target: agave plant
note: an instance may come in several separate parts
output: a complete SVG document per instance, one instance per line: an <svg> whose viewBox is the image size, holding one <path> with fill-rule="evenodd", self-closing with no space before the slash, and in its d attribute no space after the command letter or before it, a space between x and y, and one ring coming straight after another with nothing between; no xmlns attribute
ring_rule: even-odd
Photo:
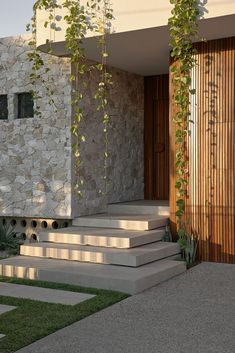
<svg viewBox="0 0 235 353"><path fill-rule="evenodd" d="M13 254L17 254L19 252L19 248L22 243L23 243L22 238L14 229L10 224L8 225L1 225L0 223L0 250L2 251L6 250Z"/></svg>
<svg viewBox="0 0 235 353"><path fill-rule="evenodd" d="M187 233L185 229L181 228L179 232L178 233L179 236L178 243L179 244L181 249L182 255L187 264L188 267L195 263L196 258L198 241L197 237L193 234L191 234Z"/></svg>
<svg viewBox="0 0 235 353"><path fill-rule="evenodd" d="M172 242L172 237L170 229L169 221L168 221L165 227L165 231L163 237L162 236L162 241L167 242Z"/></svg>

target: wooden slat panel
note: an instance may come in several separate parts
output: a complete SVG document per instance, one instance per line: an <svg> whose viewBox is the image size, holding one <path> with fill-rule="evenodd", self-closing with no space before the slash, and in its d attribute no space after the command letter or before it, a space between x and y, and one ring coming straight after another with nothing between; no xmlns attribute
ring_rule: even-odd
<svg viewBox="0 0 235 353"><path fill-rule="evenodd" d="M199 251L201 260L231 263L235 263L235 37L199 43L195 45L198 51L196 57L198 64L192 73L193 84L196 89L196 96L192 98L192 119L194 123L191 127L192 134L189 140L189 193L187 203L187 216L190 220L193 231L198 234L200 240ZM174 225L175 199L174 183L175 179L174 160L174 127L171 120L176 108L171 103L170 116L170 137L171 159L170 165L171 185L170 201L171 211L171 220ZM171 95L174 94L170 79Z"/></svg>
<svg viewBox="0 0 235 353"><path fill-rule="evenodd" d="M155 99L153 103L154 104L153 129L154 138L153 141L153 180L153 199L160 200L169 200L169 98L166 99Z"/></svg>
<svg viewBox="0 0 235 353"><path fill-rule="evenodd" d="M144 136L145 144L145 199L169 199L169 75L158 75L160 76L146 77L145 80L145 132ZM164 148L161 152L158 148L164 145Z"/></svg>
<svg viewBox="0 0 235 353"><path fill-rule="evenodd" d="M145 78L145 86L144 115L144 191L145 199L151 199L153 194L153 149L153 112L152 95L154 90L154 86L155 80L153 77Z"/></svg>

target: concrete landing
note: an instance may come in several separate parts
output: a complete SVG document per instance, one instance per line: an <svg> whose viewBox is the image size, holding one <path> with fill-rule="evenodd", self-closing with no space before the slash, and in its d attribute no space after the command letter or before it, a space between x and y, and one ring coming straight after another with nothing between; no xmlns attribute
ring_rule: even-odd
<svg viewBox="0 0 235 353"><path fill-rule="evenodd" d="M123 214L111 214L105 213L103 214L99 214L90 216L82 217L75 218L72 223L74 226L91 227L114 228L118 229L146 231L146 230L150 230L158 228L163 227L167 224L168 218L167 216L161 216L149 214L144 215L136 214L138 215L130 214L131 215Z"/></svg>
<svg viewBox="0 0 235 353"><path fill-rule="evenodd" d="M165 229L157 229L146 232L147 231L138 231L128 230L124 231L120 229L99 228L91 227L78 227L75 226L67 228L61 229L54 231L49 231L40 233L40 242L52 242L68 244L86 245L95 246L107 247L120 248L130 248L140 246L149 243L160 241L165 233Z"/></svg>
<svg viewBox="0 0 235 353"><path fill-rule="evenodd" d="M55 282L73 284L82 286L115 290L132 294L138 293L157 284L185 271L185 263L180 261L170 260L161 260L136 268L126 267L122 266L95 264L61 260L44 259L29 257L19 256L14 258L6 259L0 261L0 275L4 276L22 278L36 279Z"/></svg>
<svg viewBox="0 0 235 353"><path fill-rule="evenodd" d="M22 285L0 282L0 295L17 298L22 298L40 301L44 302L60 304L69 305L75 305L84 301L90 299L94 297L94 295L87 294L83 293L79 293L68 291L54 289L44 288L32 286ZM1 311L1 306L0 309Z"/></svg>
<svg viewBox="0 0 235 353"><path fill-rule="evenodd" d="M108 207L107 212L110 214L116 214L120 213L125 214L137 214L141 215L152 214L160 216L169 216L170 213L169 202L168 200L138 200L134 201L131 201L112 204L109 204Z"/></svg>
<svg viewBox="0 0 235 353"><path fill-rule="evenodd" d="M181 253L178 244L174 243L161 242L157 242L130 249L118 249L110 248L63 244L51 243L45 243L27 244L20 247L20 254L24 256L30 256L48 258L76 261L118 265L135 267Z"/></svg>

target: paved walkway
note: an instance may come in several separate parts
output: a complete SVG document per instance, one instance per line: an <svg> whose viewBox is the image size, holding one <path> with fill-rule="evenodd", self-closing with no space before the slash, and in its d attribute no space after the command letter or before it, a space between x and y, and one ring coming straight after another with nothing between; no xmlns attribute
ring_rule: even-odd
<svg viewBox="0 0 235 353"><path fill-rule="evenodd" d="M12 306L0 304L0 315L15 309L17 308L14 306Z"/></svg>
<svg viewBox="0 0 235 353"><path fill-rule="evenodd" d="M44 288L40 287L23 285L13 284L2 282L0 282L0 295L5 296L19 298L23 298L40 301L52 303L62 304L69 305L73 305L77 304L94 297L94 295L83 293L79 293L62 290Z"/></svg>
<svg viewBox="0 0 235 353"><path fill-rule="evenodd" d="M18 351L18 353L154 353L235 353L235 266L219 264L204 263L186 272L186 273L133 297L104 310L38 341L31 345Z"/></svg>

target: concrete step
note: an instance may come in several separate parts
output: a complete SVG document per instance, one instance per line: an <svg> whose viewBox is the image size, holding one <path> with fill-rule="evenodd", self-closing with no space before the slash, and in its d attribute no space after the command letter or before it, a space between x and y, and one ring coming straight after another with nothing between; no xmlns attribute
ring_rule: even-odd
<svg viewBox="0 0 235 353"><path fill-rule="evenodd" d="M138 231L114 229L93 228L85 227L78 227L74 226L69 228L60 229L52 231L48 231L40 233L39 237L41 242L53 242L62 244L69 244L86 245L106 247L121 248L130 248L140 246L146 244L151 243L162 240L166 229L159 229L148 231Z"/></svg>
<svg viewBox="0 0 235 353"><path fill-rule="evenodd" d="M167 216L161 216L149 214L145 215L139 215L130 214L132 215L120 214L113 214L103 213L105 214L100 214L89 216L75 218L72 223L74 226L91 227L114 228L118 229L135 230L150 230L159 228L163 227L167 224L168 218Z"/></svg>
<svg viewBox="0 0 235 353"><path fill-rule="evenodd" d="M38 280L65 283L89 287L108 289L115 290L132 294L138 293L185 271L185 263L180 261L168 260L161 260L136 268L111 265L106 265L76 262L72 261L47 259L19 256L6 259L0 261L0 275L9 277L26 278Z"/></svg>
<svg viewBox="0 0 235 353"><path fill-rule="evenodd" d="M152 214L162 216L168 216L168 218L170 214L169 201L163 200L136 200L138 201L133 201L111 204L109 204L108 207L107 212L110 214L140 214L138 215Z"/></svg>
<svg viewBox="0 0 235 353"><path fill-rule="evenodd" d="M136 267L171 256L178 254L180 252L178 244L175 243L159 242L154 243L131 249L118 249L98 247L75 245L51 243L38 243L22 245L20 249L20 255L57 259L64 260L108 264L127 266Z"/></svg>

